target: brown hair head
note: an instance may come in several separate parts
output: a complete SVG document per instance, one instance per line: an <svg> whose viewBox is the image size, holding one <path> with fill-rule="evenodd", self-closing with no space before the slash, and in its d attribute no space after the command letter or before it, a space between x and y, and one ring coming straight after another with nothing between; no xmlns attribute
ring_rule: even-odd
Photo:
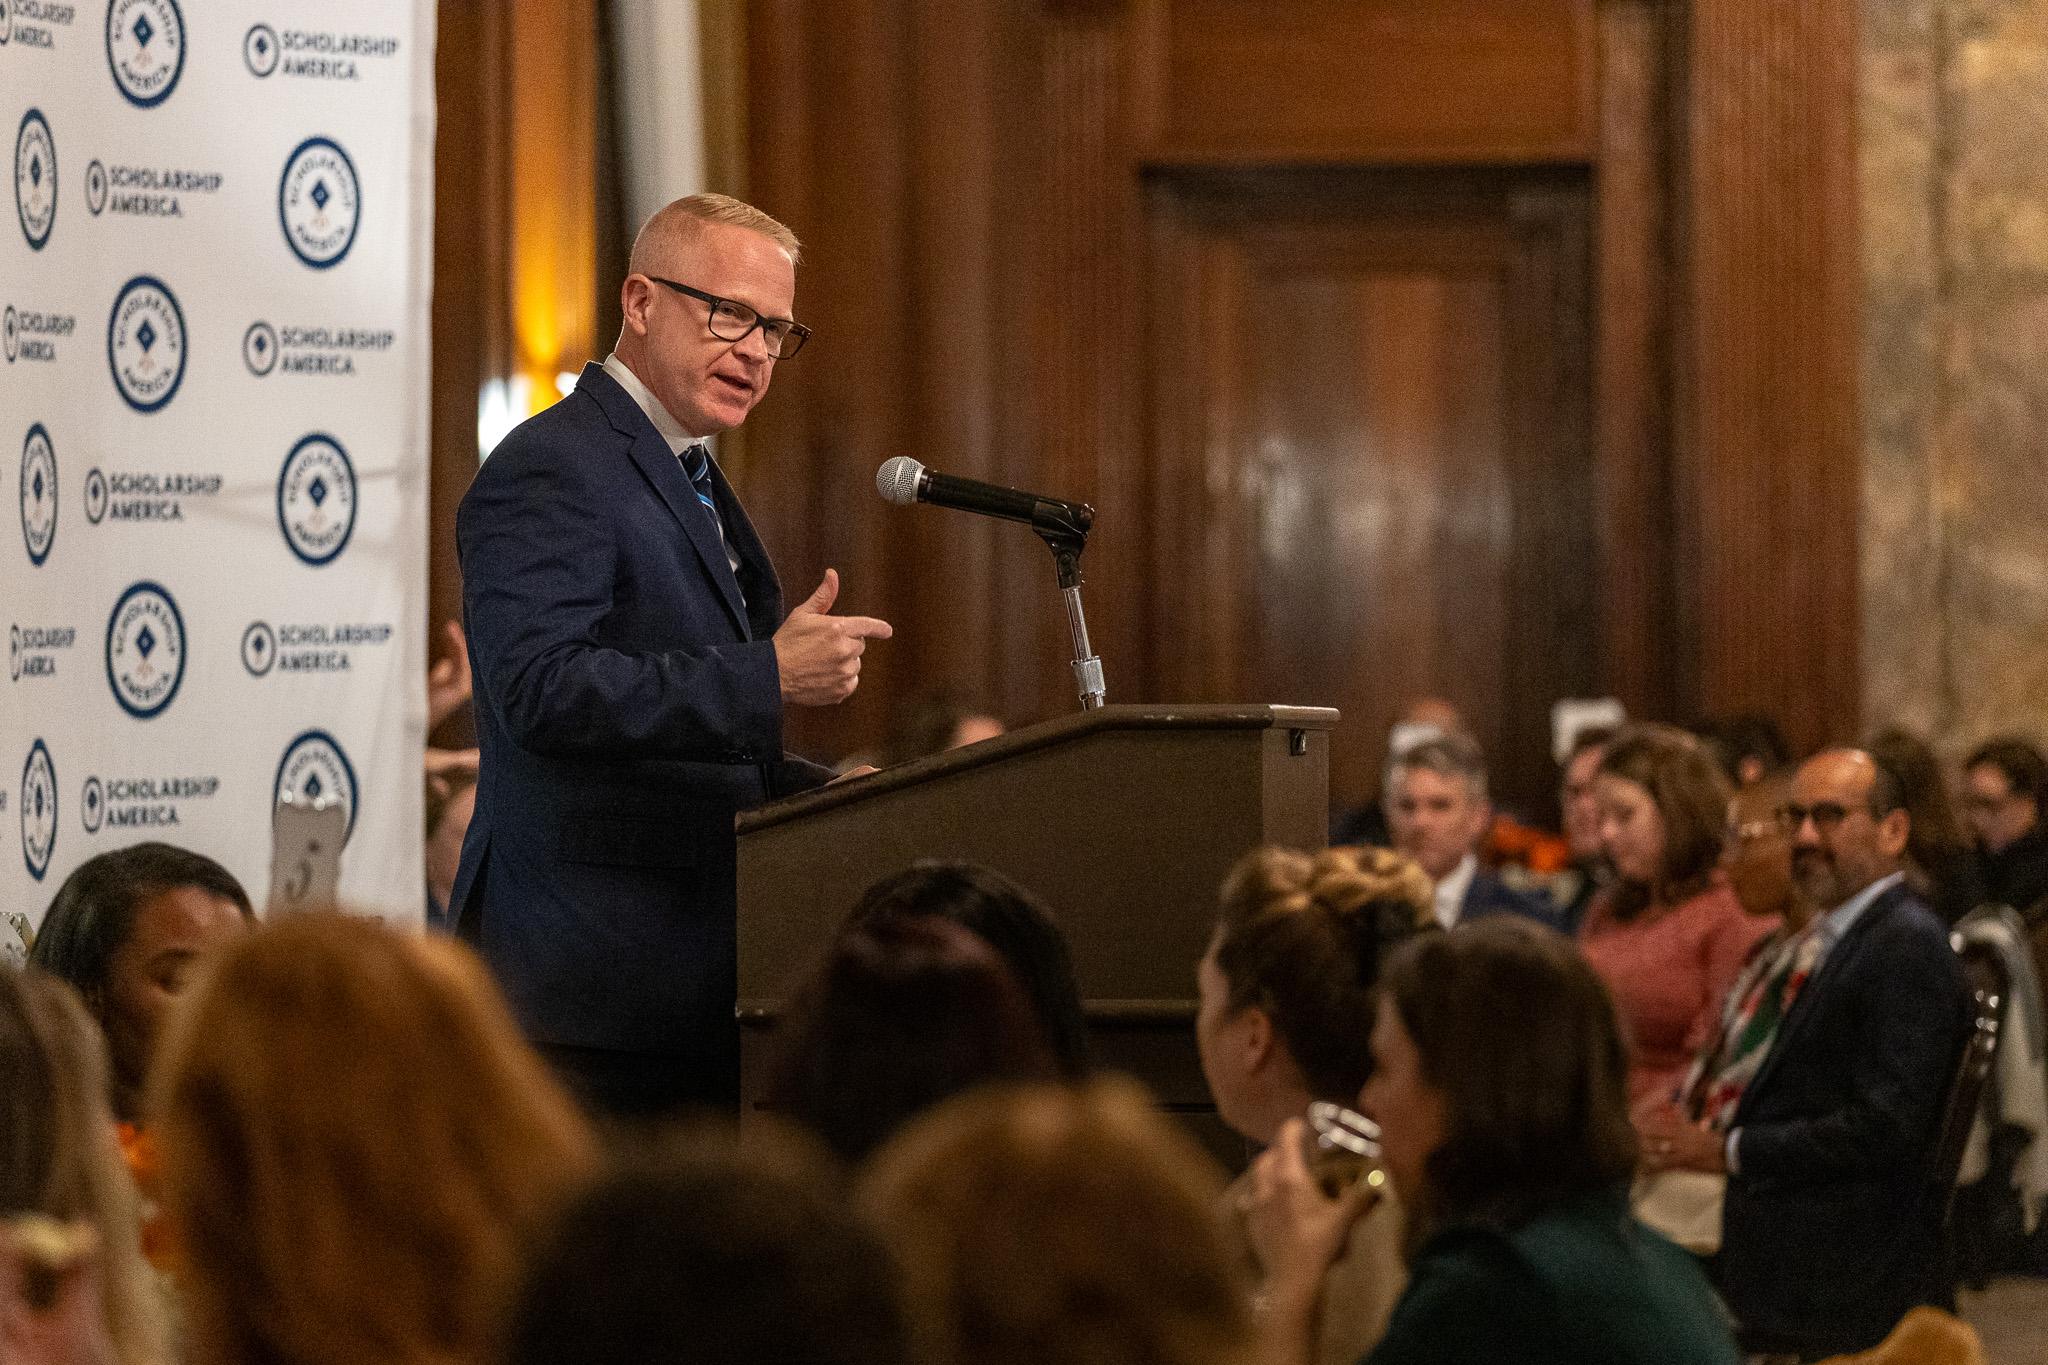
<svg viewBox="0 0 2048 1365"><path fill-rule="evenodd" d="M1635 783L1650 795L1664 824L1665 849L1657 884L1620 882L1614 907L1617 918L1628 919L1652 904L1672 905L1705 891L1711 883L1722 852L1731 787L1707 746L1698 738L1676 727L1658 724L1629 725L1617 734L1601 760L1599 772Z"/></svg>
<svg viewBox="0 0 2048 1365"><path fill-rule="evenodd" d="M902 1265L913 1322L931 1360L1009 1365L1235 1365L1248 1357L1252 1337L1247 1296L1215 1210L1224 1186L1222 1172L1129 1081L1099 1081L1080 1088L1039 1087L987 1090L947 1102L907 1129L877 1154L859 1192Z"/></svg>
<svg viewBox="0 0 2048 1365"><path fill-rule="evenodd" d="M102 1317L120 1365L155 1365L168 1359L157 1291L139 1246L139 1200L116 1144L114 1121L108 1107L107 1063L99 1032L73 990L55 977L0 967L0 1216L31 1214L90 1225L98 1238Z"/></svg>
<svg viewBox="0 0 2048 1365"><path fill-rule="evenodd" d="M1222 887L1213 959L1228 985L1228 1007L1232 1014L1253 1006L1265 1013L1316 1097L1352 1105L1371 1072L1370 1037L1374 996L1384 955L1430 920L1434 898L1429 877L1409 859L1382 848L1333 848L1313 855L1269 846L1250 853L1233 867Z"/></svg>
<svg viewBox="0 0 2048 1365"><path fill-rule="evenodd" d="M1627 1110L1627 1055L1611 1001L1603 984L1566 938L1531 922L1500 917L1417 939L1398 950L1388 964L1383 989L1418 1053L1424 1078L1443 1096L1447 1135L1427 1163L1427 1189L1403 1192L1414 1218L1415 1240L1442 1226L1470 1222L1510 1227L1563 1199L1624 1184L1634 1168L1638 1146Z"/></svg>
<svg viewBox="0 0 2048 1365"><path fill-rule="evenodd" d="M163 1167L164 1203L178 1238L195 1359L214 1365L458 1362L485 1359L522 1251L536 1225L594 1162L593 1140L566 1097L522 1040L481 967L460 944L403 935L373 921L338 915L303 915L276 921L227 949L189 998L166 1043L152 1098Z"/></svg>

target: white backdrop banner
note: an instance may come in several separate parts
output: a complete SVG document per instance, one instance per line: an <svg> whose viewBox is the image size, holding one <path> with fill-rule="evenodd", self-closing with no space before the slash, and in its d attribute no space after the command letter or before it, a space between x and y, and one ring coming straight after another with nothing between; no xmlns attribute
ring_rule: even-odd
<svg viewBox="0 0 2048 1365"><path fill-rule="evenodd" d="M220 858L261 904L271 883L271 814L281 792L344 805L347 831L339 893L353 907L416 920L422 903L421 832L434 12L426 0L0 0L0 120L12 135L12 223L0 224L0 485L19 510L18 533L0 551L0 611L9 639L0 740L0 915L33 926L68 872L93 854L155 838Z"/></svg>

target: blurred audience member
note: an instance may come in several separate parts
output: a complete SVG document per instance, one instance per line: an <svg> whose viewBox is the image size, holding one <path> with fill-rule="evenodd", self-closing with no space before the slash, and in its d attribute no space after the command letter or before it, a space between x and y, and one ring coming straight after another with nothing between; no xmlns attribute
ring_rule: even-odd
<svg viewBox="0 0 2048 1365"><path fill-rule="evenodd" d="M1046 906L1016 882L989 868L974 863L921 860L902 872L886 877L869 887L846 919L849 927L936 916L964 926L997 952L1031 1004L1061 1075L1074 1079L1090 1070L1086 1024L1066 939Z"/></svg>
<svg viewBox="0 0 2048 1365"><path fill-rule="evenodd" d="M1763 1066L1788 1011L1811 975L1820 948L1812 928L1819 909L1802 894L1792 874L1792 842L1781 809L1789 797L1789 779L1776 774L1733 793L1721 861L1731 890L1744 912L1775 927L1753 949L1722 1004L1719 1017L1675 1095L1646 1095L1634 1112L1643 1139L1645 1179L1635 1189L1638 1217L1698 1254L1711 1255L1720 1244L1726 1178L1713 1151L1722 1141L1745 1088Z"/></svg>
<svg viewBox="0 0 2048 1365"><path fill-rule="evenodd" d="M2048 902L2048 821L2043 820L2043 803L2048 800L2048 760L2039 748L2021 739L2009 738L1990 741L1973 752L1966 761L1964 805L1978 846L1988 899L2010 906L2032 920L2039 919Z"/></svg>
<svg viewBox="0 0 2048 1365"><path fill-rule="evenodd" d="M995 951L976 934L947 919L928 917L848 925L832 944L822 965L796 996L768 1085L768 1106L818 1135L842 1160L859 1162L913 1116L949 1096L983 1082L1052 1079L1059 1070L1027 997Z"/></svg>
<svg viewBox="0 0 2048 1365"><path fill-rule="evenodd" d="M1600 835L1600 814L1596 782L1599 767L1617 730L1606 726L1595 726L1578 731L1564 766L1560 795L1563 832L1569 854L1570 864L1555 883L1556 926L1568 934L1575 934L1595 895L1613 880Z"/></svg>
<svg viewBox="0 0 2048 1365"><path fill-rule="evenodd" d="M764 1122L750 1128L745 1148L736 1153L723 1130L674 1139L601 1179L574 1202L528 1263L509 1329L505 1365L635 1365L662 1360L802 1365L909 1365L909 1340L893 1264L875 1234L856 1218L822 1170L828 1158Z"/></svg>
<svg viewBox="0 0 2048 1365"><path fill-rule="evenodd" d="M194 1358L203 1365L308 1365L312 1362L476 1362L488 1359L526 1246L595 1162L594 1142L570 1100L518 1035L507 1008L469 951L448 940L401 934L371 920L305 914L279 920L226 949L176 1017L151 1092Z"/></svg>
<svg viewBox="0 0 2048 1365"><path fill-rule="evenodd" d="M974 708L951 691L938 690L911 697L896 707L877 762L884 767L940 753L1007 733L1000 719Z"/></svg>
<svg viewBox="0 0 2048 1365"><path fill-rule="evenodd" d="M99 1032L66 985L41 973L0 970L0 1225L10 1245L1 1262L19 1276L38 1257L35 1236L65 1235L81 1244L53 1266L49 1295L63 1298L62 1305L25 1292L19 1278L0 1279L0 1349L0 1359L12 1361L66 1342L105 1350L79 1359L130 1365L169 1365L159 1290L140 1253L138 1197L123 1167L108 1106L107 1066Z"/></svg>
<svg viewBox="0 0 2048 1365"><path fill-rule="evenodd" d="M158 1038L173 1002L187 989L199 958L242 931L253 914L248 896L234 876L210 857L160 842L148 842L96 855L80 864L62 884L45 915L30 955L31 964L71 984L105 1033L112 1066L111 1104L117 1120L135 1125Z"/></svg>
<svg viewBox="0 0 2048 1365"><path fill-rule="evenodd" d="M1078 1089L1043 1087L992 1090L951 1101L912 1125L876 1155L860 1192L902 1267L911 1317L927 1365L1247 1365L1253 1342L1248 1299L1214 1210L1223 1185L1221 1172L1130 1083L1102 1081Z"/></svg>
<svg viewBox="0 0 2048 1365"><path fill-rule="evenodd" d="M1414 863L1387 850L1338 848L1313 855L1267 847L1240 859L1222 886L1218 927L1196 973L1200 1005L1195 1027L1202 1068L1221 1118L1236 1132L1262 1147L1273 1143L1284 1121L1303 1116L1312 1100L1326 1100L1354 1110L1372 1069L1368 1042L1382 959L1434 919L1431 883ZM1355 1225L1326 1293L1319 1358L1331 1365L1351 1365L1380 1338L1402 1284L1400 1210L1388 1199Z"/></svg>
<svg viewBox="0 0 2048 1365"><path fill-rule="evenodd" d="M1395 849L1415 861L1433 881L1434 920L1444 928L1498 914L1513 914L1545 922L1551 921L1548 905L1510 889L1479 865L1477 850L1492 821L1485 762L1477 743L1464 736L1454 734L1424 741L1403 751L1390 768L1386 809Z"/></svg>
<svg viewBox="0 0 2048 1365"><path fill-rule="evenodd" d="M1632 1047L1629 1083L1631 1101L1672 1094L1719 1017L1720 1005L1753 946L1772 925L1745 915L1718 870L1731 791L1703 744L1673 726L1641 725L1625 729L1613 739L1599 767L1597 786L1602 844L1617 879L1590 907L1578 935L1587 959L1607 984Z"/></svg>
<svg viewBox="0 0 2048 1365"><path fill-rule="evenodd" d="M1422 697L1408 701L1389 729L1384 749L1379 792L1374 799L1354 809L1333 815L1329 843L1334 846L1355 845L1382 847L1392 844L1387 805L1392 786L1394 763L1405 750L1426 741L1450 735L1469 735L1465 720L1454 704L1438 697Z"/></svg>
<svg viewBox="0 0 2048 1365"><path fill-rule="evenodd" d="M1705 743L1731 785L1738 788L1752 784L1787 767L1793 756L1776 719L1760 713L1743 713L1722 717L1710 718L1693 727L1693 733Z"/></svg>
<svg viewBox="0 0 2048 1365"><path fill-rule="evenodd" d="M1863 751L1836 749L1818 755L1798 768L1785 809L1800 895L1819 911L1809 925L1795 909L1791 931L1760 982L1765 988L1748 1027L1766 1027L1775 1001L1779 1021L1761 1057L1746 1063L1739 1036L1703 1071L1706 1128L1649 1124L1648 1164L1724 1172L1728 1177L1716 1277L1752 1348L1814 1357L1872 1348L1916 1304L1948 1305L1954 1295L1938 1238L1944 1199L1930 1188L1932 1146L1970 1022L1968 992L1943 926L1903 881L1910 822L1896 778Z"/></svg>
<svg viewBox="0 0 2048 1365"><path fill-rule="evenodd" d="M1388 964L1372 1040L1374 1067L1364 1106L1381 1127L1384 1166L1410 1217L1410 1278L1383 1339L1362 1365L1453 1365L1507 1360L1523 1365L1735 1365L1737 1354L1712 1295L1691 1259L1629 1216L1625 1194L1637 1153L1626 1104L1626 1052L1606 990L1561 935L1505 918L1446 935L1425 935L1397 951ZM1324 1275L1370 1195L1362 1187L1335 1201L1325 1196L1306 1167L1301 1121L1291 1119L1253 1171L1252 1226L1268 1272L1264 1294L1271 1362L1307 1362Z"/></svg>
<svg viewBox="0 0 2048 1365"><path fill-rule="evenodd" d="M1910 823L1905 869L1908 883L1944 923L1952 925L1986 901L1985 885L1975 852L1956 811L1941 761L1922 738L1900 727L1887 727L1870 738L1866 751L1899 782Z"/></svg>
<svg viewBox="0 0 2048 1365"><path fill-rule="evenodd" d="M453 932L447 909L459 865L462 846L474 811L477 792L477 773L474 765L444 769L438 780L427 781L423 808L426 834L424 856L427 927L436 931Z"/></svg>

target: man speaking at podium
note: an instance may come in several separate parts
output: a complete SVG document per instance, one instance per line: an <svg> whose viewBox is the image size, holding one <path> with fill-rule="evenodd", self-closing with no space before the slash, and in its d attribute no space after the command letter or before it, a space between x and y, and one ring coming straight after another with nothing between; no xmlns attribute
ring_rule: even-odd
<svg viewBox="0 0 2048 1365"><path fill-rule="evenodd" d="M839 584L834 570L788 617L768 553L701 439L739 426L810 333L791 320L798 241L782 224L744 203L708 193L676 201L654 215L637 236L621 292L624 321L612 356L585 369L573 394L511 432L485 463L460 506L456 524L481 752L477 802L450 902L460 933L481 949L530 1039L590 1108L619 1117L650 1117L693 1104L730 1105L737 1100L735 812L772 797L820 785L830 774L782 751L783 707L835 705L855 690L865 640L890 636L883 620L830 615Z"/></svg>

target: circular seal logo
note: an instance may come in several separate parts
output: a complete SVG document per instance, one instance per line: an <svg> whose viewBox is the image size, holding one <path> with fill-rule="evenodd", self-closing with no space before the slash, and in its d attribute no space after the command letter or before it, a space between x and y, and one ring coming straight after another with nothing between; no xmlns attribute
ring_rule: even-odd
<svg viewBox="0 0 2048 1365"><path fill-rule="evenodd" d="M146 108L161 104L174 91L184 66L186 41L182 14L175 0L109 0L105 34L106 51L113 78L124 97L137 106Z"/></svg>
<svg viewBox="0 0 2048 1365"><path fill-rule="evenodd" d="M89 213L97 218L106 206L109 182L103 163L95 159L89 162L86 173L86 193Z"/></svg>
<svg viewBox="0 0 2048 1365"><path fill-rule="evenodd" d="M21 658L22 650L22 635L18 625L11 625L9 638L10 648L9 657L11 682L18 682L21 676L22 664Z"/></svg>
<svg viewBox="0 0 2048 1365"><path fill-rule="evenodd" d="M57 836L57 787L53 761L43 740L39 738L34 741L24 766L20 802L22 848L27 870L34 879L41 881L47 872Z"/></svg>
<svg viewBox="0 0 2048 1365"><path fill-rule="evenodd" d="M328 732L310 728L292 740L280 761L274 785L274 801L281 805L300 798L316 805L340 800L346 817L346 838L353 833L358 803L357 777L344 750Z"/></svg>
<svg viewBox="0 0 2048 1365"><path fill-rule="evenodd" d="M105 647L108 681L119 704L132 716L145 720L161 713L175 697L185 670L186 638L181 613L166 590L152 581L134 583L121 595L109 619Z"/></svg>
<svg viewBox="0 0 2048 1365"><path fill-rule="evenodd" d="M279 185L279 218L288 244L301 261L314 268L329 268L345 257L354 240L360 219L359 182L352 161L338 144L322 136L304 140L288 157Z"/></svg>
<svg viewBox="0 0 2048 1365"><path fill-rule="evenodd" d="M108 357L113 379L123 398L138 412L154 412L165 406L178 391L186 366L186 331L181 309L168 287L155 277L137 276L127 282L118 294L109 318Z"/></svg>
<svg viewBox="0 0 2048 1365"><path fill-rule="evenodd" d="M247 626L241 641L241 658L246 671L256 677L266 676L275 664L276 639L274 630L265 622L257 621Z"/></svg>
<svg viewBox="0 0 2048 1365"><path fill-rule="evenodd" d="M11 0L0 0L0 46L5 46L11 38L12 9Z"/></svg>
<svg viewBox="0 0 2048 1365"><path fill-rule="evenodd" d="M97 525L103 520L108 508L108 487L104 474L97 468L93 468L86 476L84 493L87 518L90 524Z"/></svg>
<svg viewBox="0 0 2048 1365"><path fill-rule="evenodd" d="M18 215L24 233L32 249L40 250L48 241L57 210L57 162L54 141L45 117L38 109L31 108L24 114L18 130L14 161L14 178Z"/></svg>
<svg viewBox="0 0 2048 1365"><path fill-rule="evenodd" d="M29 428L24 444L21 462L20 509L25 545L32 564L39 566L46 560L53 542L57 523L57 470L52 443L45 427L38 422Z"/></svg>
<svg viewBox="0 0 2048 1365"><path fill-rule="evenodd" d="M268 78L277 68L280 52L277 33L268 24L256 23L245 34L243 49L244 62L251 74L259 78Z"/></svg>
<svg viewBox="0 0 2048 1365"><path fill-rule="evenodd" d="M317 566L332 562L348 544L355 522L357 503L357 480L347 453L332 436L314 432L301 439L290 451L281 471L277 492L277 510L280 527L290 548L304 562Z"/></svg>
<svg viewBox="0 0 2048 1365"><path fill-rule="evenodd" d="M242 344L243 359L250 372L257 377L264 377L271 373L277 362L279 345L276 331L269 323L259 321L252 324L245 333Z"/></svg>
<svg viewBox="0 0 2048 1365"><path fill-rule="evenodd" d="M19 324L18 314L12 305L7 305L4 312L4 321L0 321L0 339L4 339L4 348L5 358L8 363L13 363L18 359L20 345Z"/></svg>
<svg viewBox="0 0 2048 1365"><path fill-rule="evenodd" d="M83 785L81 800L81 818L85 832L89 835L97 833L103 824L105 816L105 804L103 787L99 777L88 777Z"/></svg>

